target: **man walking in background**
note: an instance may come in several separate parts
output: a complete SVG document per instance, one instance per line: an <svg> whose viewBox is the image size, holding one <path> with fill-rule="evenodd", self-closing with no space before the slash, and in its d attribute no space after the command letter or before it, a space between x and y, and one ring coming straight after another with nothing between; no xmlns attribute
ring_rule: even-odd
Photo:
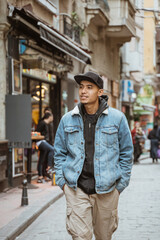
<svg viewBox="0 0 160 240"><path fill-rule="evenodd" d="M91 240L94 232L96 240L110 240L113 232L117 229L118 223L118 216L117 212L119 195L128 185L130 179L132 163L132 155L133 149L131 136L127 121L123 113L108 106L107 101L102 97L103 93L103 80L99 75L93 72L86 72L88 73L76 75L75 80L79 85L79 91L80 103L74 109L63 116L60 122L55 139L55 160L56 182L63 190L65 194L67 206L67 216L66 223L67 229L74 240Z"/></svg>

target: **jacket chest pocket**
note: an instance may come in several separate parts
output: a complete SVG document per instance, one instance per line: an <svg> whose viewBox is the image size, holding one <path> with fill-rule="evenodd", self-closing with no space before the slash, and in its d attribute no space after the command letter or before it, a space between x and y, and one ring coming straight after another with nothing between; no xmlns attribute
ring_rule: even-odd
<svg viewBox="0 0 160 240"><path fill-rule="evenodd" d="M72 144L77 144L80 137L79 135L79 131L80 131L78 127L66 127L65 130L65 132L67 136L67 140L68 144L74 145Z"/></svg>
<svg viewBox="0 0 160 240"><path fill-rule="evenodd" d="M102 137L101 138L102 144L107 145L107 147L113 147L117 142L118 144L118 129L114 127L105 127L107 128L102 128L101 132L102 134L101 133Z"/></svg>

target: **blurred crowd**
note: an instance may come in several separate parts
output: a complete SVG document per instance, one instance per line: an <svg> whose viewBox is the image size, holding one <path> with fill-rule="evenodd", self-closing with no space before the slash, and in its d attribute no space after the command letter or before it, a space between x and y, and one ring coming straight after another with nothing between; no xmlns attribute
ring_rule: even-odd
<svg viewBox="0 0 160 240"><path fill-rule="evenodd" d="M136 122L135 121L133 130L131 132L134 149L134 163L138 163L141 155L144 151L145 142L148 138L150 141L150 149L149 147L150 155L152 159L153 164L156 160L157 163L159 158L160 160L160 128L157 123L155 123L153 129L148 132L147 137L144 131L142 129L139 122Z"/></svg>

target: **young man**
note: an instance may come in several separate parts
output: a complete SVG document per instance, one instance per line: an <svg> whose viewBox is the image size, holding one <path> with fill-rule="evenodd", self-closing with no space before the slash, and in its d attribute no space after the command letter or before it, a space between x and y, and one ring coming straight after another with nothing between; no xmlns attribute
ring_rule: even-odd
<svg viewBox="0 0 160 240"><path fill-rule="evenodd" d="M118 225L118 220L117 211L119 195L129 183L131 173L132 161L132 155L133 149L131 136L127 121L123 113L108 106L107 102L101 97L103 93L103 81L100 76L92 72L88 72L84 74L76 75L75 79L79 86L79 95L81 103L70 112L64 115L60 122L55 139L55 160L56 182L64 191L66 197L67 209L67 216L66 223L67 229L74 240L91 240L94 231L96 240L110 240L113 232L115 231Z"/></svg>

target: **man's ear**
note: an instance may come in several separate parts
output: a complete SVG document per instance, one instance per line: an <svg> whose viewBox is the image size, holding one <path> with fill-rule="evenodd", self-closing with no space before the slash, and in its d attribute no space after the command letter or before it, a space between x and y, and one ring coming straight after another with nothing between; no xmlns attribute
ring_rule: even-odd
<svg viewBox="0 0 160 240"><path fill-rule="evenodd" d="M102 96L103 94L103 89L99 89L98 94L98 96Z"/></svg>

